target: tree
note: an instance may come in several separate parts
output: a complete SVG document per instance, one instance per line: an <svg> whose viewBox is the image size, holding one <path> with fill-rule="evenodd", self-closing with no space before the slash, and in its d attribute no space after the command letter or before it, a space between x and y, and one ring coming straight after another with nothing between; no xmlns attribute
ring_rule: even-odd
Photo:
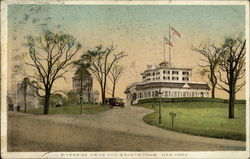
<svg viewBox="0 0 250 159"><path fill-rule="evenodd" d="M246 43L246 40L242 40L241 36L237 37L239 38L226 37L224 43L222 47L222 53L220 61L219 66L221 70L219 73L220 80L223 84L223 85L218 83L220 89L224 90L225 91L229 94L229 115L228 113L229 118L234 118L234 106L235 96L238 91L245 85L245 80L242 80L245 74L245 57L246 51L245 47ZM222 76L222 71L226 77L225 80Z"/></svg>
<svg viewBox="0 0 250 159"><path fill-rule="evenodd" d="M113 99L115 97L115 93L116 85L121 76L124 69L124 67L120 65L119 66L117 62L116 62L110 72L110 74L109 78L113 86L112 89L112 95Z"/></svg>
<svg viewBox="0 0 250 159"><path fill-rule="evenodd" d="M219 63L220 57L220 53L221 51L219 47L218 49L215 45L208 42L207 43L203 43L197 48L193 48L192 50L197 52L203 56L203 59L200 59L200 60L205 63L203 65L199 65L201 68L201 72L200 72L202 76L207 75L208 78L212 88L211 92L212 94L212 98L215 98L215 92L216 86L218 82L217 80L217 76L215 72L216 72Z"/></svg>
<svg viewBox="0 0 250 159"><path fill-rule="evenodd" d="M102 104L105 105L106 92L107 78L115 62L119 61L121 59L126 56L124 53L125 52L114 53L115 48L114 47L113 45L104 49L102 45L100 44L101 45L97 46L95 50L89 50L84 54L82 56L82 61L86 62L90 67L89 68L90 72L92 73L94 78L96 78L96 79L100 86L101 90Z"/></svg>
<svg viewBox="0 0 250 159"><path fill-rule="evenodd" d="M27 65L33 67L36 75L30 75L29 77L34 79L38 82L35 85L38 95L44 97L44 113L45 115L49 113L49 103L50 97L52 93L52 88L55 81L61 78L64 78L64 74L68 71L66 69L71 63L72 59L81 48L80 43L76 41L76 40L73 36L62 33L54 33L50 31L43 31L42 35L35 37L31 36L27 36L27 41L26 45L29 50L29 56L32 62L30 63L25 62Z"/></svg>
<svg viewBox="0 0 250 159"><path fill-rule="evenodd" d="M30 84L30 79L27 77L25 77L22 82L21 87L22 91L23 89L23 93L24 97L23 95L24 99L24 112L28 111L27 110L27 89Z"/></svg>

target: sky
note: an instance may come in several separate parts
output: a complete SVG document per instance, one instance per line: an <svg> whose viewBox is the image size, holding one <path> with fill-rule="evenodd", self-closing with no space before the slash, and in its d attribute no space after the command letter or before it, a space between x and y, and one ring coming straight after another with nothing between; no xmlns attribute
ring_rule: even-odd
<svg viewBox="0 0 250 159"><path fill-rule="evenodd" d="M36 5L28 4L24 5L16 4L10 4L8 8L8 70L12 70L13 62L13 56L27 52L28 50L23 44L27 35L31 35L35 36L40 35L43 29L48 29L55 32L61 31L74 36L82 45L83 47L75 58L76 60L82 54L88 50L93 48L101 43L106 47L112 44L117 46L116 52L124 51L128 56L120 62L125 67L125 71L117 85L117 96L125 98L124 90L130 83L141 81L140 73L143 72L148 64L156 65L163 61L163 40L164 36L168 37L169 25L175 28L181 34L181 38L173 38L172 42L174 46L171 50L172 62L175 67L187 67L193 69L193 74L192 81L207 82L206 78L200 76L198 72L201 56L197 53L191 50L192 47L198 47L201 42L211 41L218 45L222 43L225 36L235 35L245 32L245 7L240 5L157 5ZM66 81L60 79L55 85L55 89L61 89L68 90L72 89L72 77L75 70L71 67L71 71L66 76ZM217 90L216 96L224 98L228 98L226 93ZM238 93L237 98L245 98L245 87ZM11 71L8 76L10 80L8 86L11 89ZM94 89L99 90L96 80L94 82ZM22 79L20 74L17 79ZM14 61L17 64L21 61ZM25 68L26 72L30 68Z"/></svg>

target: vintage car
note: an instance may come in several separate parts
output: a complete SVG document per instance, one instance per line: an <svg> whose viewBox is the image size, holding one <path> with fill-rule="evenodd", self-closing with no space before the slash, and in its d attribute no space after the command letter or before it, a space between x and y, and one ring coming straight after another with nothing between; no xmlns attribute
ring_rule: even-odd
<svg viewBox="0 0 250 159"><path fill-rule="evenodd" d="M106 98L106 105L107 105L111 108L115 107L113 106L117 106L123 108L124 108L124 104L123 99L119 98Z"/></svg>

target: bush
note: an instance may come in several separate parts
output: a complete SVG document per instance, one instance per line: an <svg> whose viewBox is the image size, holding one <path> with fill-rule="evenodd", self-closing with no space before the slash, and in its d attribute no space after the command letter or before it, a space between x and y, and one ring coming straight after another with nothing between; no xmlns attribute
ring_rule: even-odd
<svg viewBox="0 0 250 159"><path fill-rule="evenodd" d="M67 98L66 103L68 105L77 105L75 104L79 103L79 98L77 92L73 91L69 91L67 94Z"/></svg>
<svg viewBox="0 0 250 159"><path fill-rule="evenodd" d="M195 98L161 98L161 102L168 102L173 103L177 102L175 103L182 102L213 102L228 103L229 101L228 99L214 98L203 98L195 97L197 98L193 97ZM138 102L138 104L151 103L159 102L160 98L150 98L148 99L140 99ZM235 104L246 104L246 100L235 100Z"/></svg>

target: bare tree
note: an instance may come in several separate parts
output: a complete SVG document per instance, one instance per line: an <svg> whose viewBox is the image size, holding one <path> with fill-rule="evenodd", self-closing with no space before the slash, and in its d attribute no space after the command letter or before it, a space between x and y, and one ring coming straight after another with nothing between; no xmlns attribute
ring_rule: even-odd
<svg viewBox="0 0 250 159"><path fill-rule="evenodd" d="M112 89L112 95L113 99L115 97L115 93L116 85L120 78L123 72L124 68L123 66L119 65L118 65L117 61L113 66L113 67L110 72L109 78L113 86Z"/></svg>
<svg viewBox="0 0 250 159"><path fill-rule="evenodd" d="M82 60L86 62L90 66L89 69L98 82L100 86L101 90L102 102L103 106L105 104L106 92L107 78L115 62L119 61L122 58L126 56L123 52L118 53L114 53L115 48L114 47L113 45L104 49L102 45L100 44L101 45L97 46L95 50L90 50L86 52L86 53L82 55Z"/></svg>
<svg viewBox="0 0 250 159"><path fill-rule="evenodd" d="M39 96L44 97L44 113L45 115L49 113L49 103L50 97L52 93L52 88L55 81L61 78L64 78L64 74L68 71L66 69L71 63L72 59L81 48L81 45L76 40L73 36L61 33L54 33L50 31L43 31L42 35L35 37L31 36L27 36L27 43L25 44L29 50L29 56L32 62L26 62L27 65L34 68L35 74L28 76L36 81L33 86L37 87L37 92Z"/></svg>
<svg viewBox="0 0 250 159"><path fill-rule="evenodd" d="M199 47L197 48L193 48L192 50L197 52L203 56L203 59L199 59L205 64L201 65L198 65L201 67L201 71L200 72L202 76L208 75L207 76L208 78L212 88L211 92L212 94L212 98L215 98L215 91L217 83L217 77L216 73L215 73L219 63L220 57L220 48L217 48L215 45L208 42L206 43L201 43Z"/></svg>
<svg viewBox="0 0 250 159"><path fill-rule="evenodd" d="M222 47L222 52L221 59L219 64L221 71L223 71L219 72L220 82L221 80L222 84L218 83L220 89L224 90L225 91L229 94L229 118L234 118L234 106L235 96L238 91L245 85L245 80L242 80L245 75L245 57L246 51L245 47L246 43L246 40L242 40L242 39L241 35L237 38L230 38L232 37L225 38L225 41ZM222 76L222 72L225 74Z"/></svg>

